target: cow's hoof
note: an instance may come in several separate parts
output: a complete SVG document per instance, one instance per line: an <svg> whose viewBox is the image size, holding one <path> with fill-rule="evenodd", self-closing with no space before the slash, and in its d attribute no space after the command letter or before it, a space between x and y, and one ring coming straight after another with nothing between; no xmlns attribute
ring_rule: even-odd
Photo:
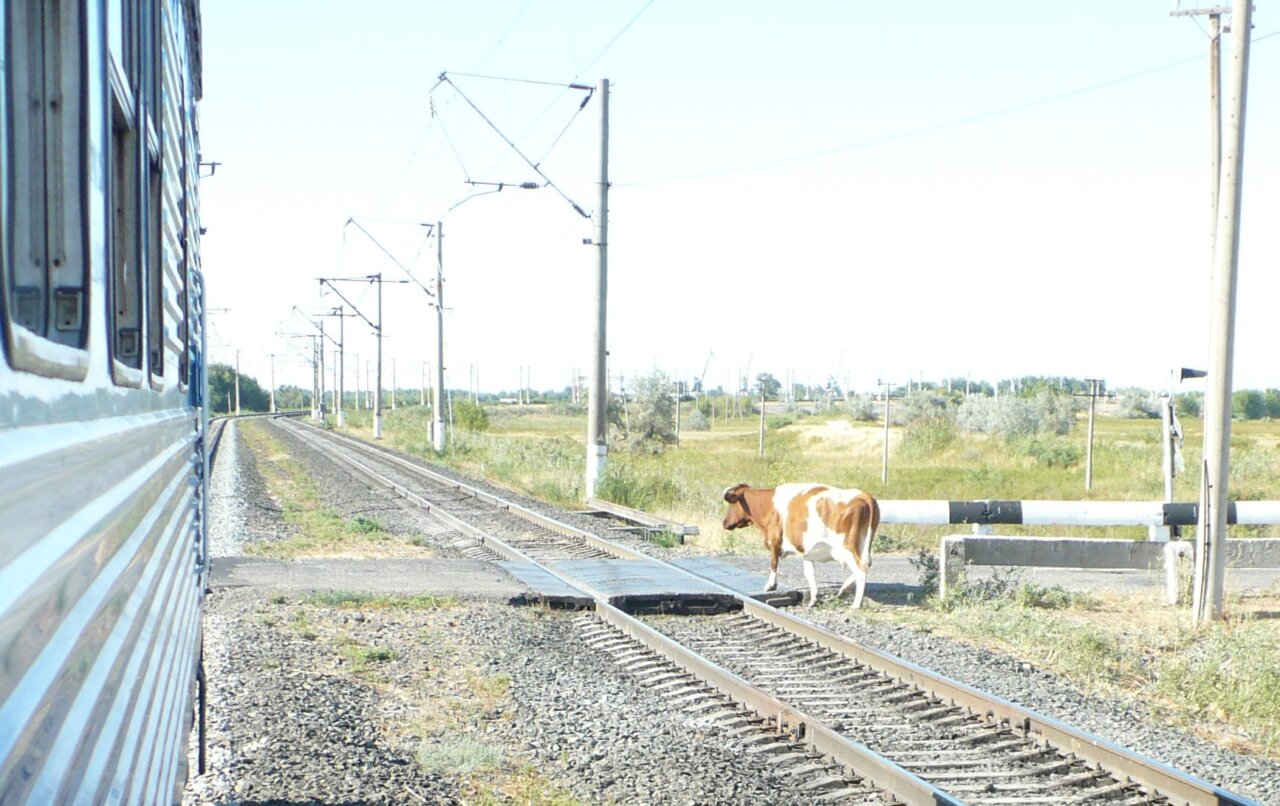
<svg viewBox="0 0 1280 806"><path fill-rule="evenodd" d="M816 604L816 600L810 600L806 603L805 607L809 608L813 608Z"/></svg>

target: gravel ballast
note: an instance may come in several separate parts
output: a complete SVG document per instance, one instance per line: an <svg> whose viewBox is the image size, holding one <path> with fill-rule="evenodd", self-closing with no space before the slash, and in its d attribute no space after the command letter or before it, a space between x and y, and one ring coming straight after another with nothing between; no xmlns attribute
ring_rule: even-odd
<svg viewBox="0 0 1280 806"><path fill-rule="evenodd" d="M743 741L695 716L667 707L637 680L582 640L582 614L511 606L468 598L404 609L352 607L268 587L216 588L206 601L205 649L208 678L208 772L196 776L194 757L184 803L459 803L481 801L467 770L519 802L517 783L532 775L544 794L558 791L585 803L732 804L813 803L813 796L782 776L765 756L747 753ZM1280 764L1234 753L1156 723L1142 703L1086 697L1052 675L1014 658L899 627L869 623L841 609L794 611L846 635L1100 736L1264 803L1280 804ZM247 542L278 539L290 533L256 470L253 454L228 429L211 482L211 541L214 557L239 556ZM298 457L335 511L346 516L372 511L396 533L416 535L428 544L423 551L448 556L440 529L381 493L372 493L327 460L300 450ZM586 527L593 519L528 501L537 510Z"/></svg>

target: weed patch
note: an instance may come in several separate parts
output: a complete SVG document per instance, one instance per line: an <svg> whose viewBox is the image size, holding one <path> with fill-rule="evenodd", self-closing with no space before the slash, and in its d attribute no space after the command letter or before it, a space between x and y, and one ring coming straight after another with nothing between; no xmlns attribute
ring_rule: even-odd
<svg viewBox="0 0 1280 806"><path fill-rule="evenodd" d="M319 592L310 594L302 600L307 604L346 609L429 610L455 608L461 605L455 597L414 596L394 596L338 591L336 592Z"/></svg>

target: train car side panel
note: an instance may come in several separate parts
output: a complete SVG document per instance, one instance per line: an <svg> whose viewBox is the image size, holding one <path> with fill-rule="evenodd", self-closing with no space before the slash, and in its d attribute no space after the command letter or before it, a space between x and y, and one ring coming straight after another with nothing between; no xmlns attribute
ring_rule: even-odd
<svg viewBox="0 0 1280 806"><path fill-rule="evenodd" d="M199 275L198 140L196 106L201 91L198 0L0 0L0 463L0 740L0 803L177 803L181 798L201 645L207 470L203 357L203 278Z"/></svg>

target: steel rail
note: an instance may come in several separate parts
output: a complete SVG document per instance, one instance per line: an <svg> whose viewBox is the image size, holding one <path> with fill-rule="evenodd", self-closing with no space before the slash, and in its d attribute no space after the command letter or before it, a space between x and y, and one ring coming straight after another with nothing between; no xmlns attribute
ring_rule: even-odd
<svg viewBox="0 0 1280 806"><path fill-rule="evenodd" d="M928 693L1030 737L1038 737L1059 751L1098 765L1121 781L1127 778L1175 802L1209 806L1261 806L1253 801L1108 741L899 658L871 648L724 586L716 580L608 541L506 501L355 439L325 432L331 436L459 490L476 493L481 499L512 512L531 514L536 521L553 523L567 535L580 535L607 551L615 548L628 559L642 559L662 564L672 570L714 585L741 601L743 612L806 639ZM755 711L755 702L779 709L760 713L782 715L815 736L831 736L854 745L819 722L704 659L700 659L735 680L766 699L745 701ZM515 561L532 563L597 600L597 612L615 611L629 619L634 619L611 605L600 593L552 567L537 562L488 534L482 540L500 553ZM388 479L383 482L415 502L426 500ZM637 620L640 630L626 632L641 641L646 631L661 635ZM701 658L676 643L676 653ZM862 776L862 770L840 758L836 759ZM938 790L947 801L908 801L958 803ZM484 534L468 526L467 534ZM441 514L439 507L430 507L432 514ZM451 522L463 523L450 515Z"/></svg>
<svg viewBox="0 0 1280 806"><path fill-rule="evenodd" d="M345 442L355 448L376 455L379 459L405 468L441 484L472 496L479 500L522 517L542 527L567 537L582 539L593 547L623 559L661 562L647 554L554 519L533 510L458 481L359 440L338 433L324 432L327 437ZM305 427L316 428L305 424L299 424Z"/></svg>
<svg viewBox="0 0 1280 806"><path fill-rule="evenodd" d="M533 560L519 550L442 510L425 499L352 458L326 453L330 457L387 487L442 519L451 526L482 540L484 544L510 560L532 564L591 597L595 602L597 617L727 696L774 723L779 733L788 733L795 739L832 758L860 777L870 781L904 803L912 804L961 806L961 801L866 747L837 733L819 721L690 650L609 603L606 595L554 567ZM313 447L319 447L312 435L298 435ZM450 479L449 486L474 489ZM397 462L416 470L424 469L412 463ZM510 505L513 509L529 512L526 508Z"/></svg>
<svg viewBox="0 0 1280 806"><path fill-rule="evenodd" d="M1177 803L1258 806L1255 802L1101 738L901 659L863 645L851 639L752 599L743 598L744 612L922 690L934 697L965 708L976 714L1020 732L1025 736L1039 738L1059 750L1100 766L1121 780L1125 777Z"/></svg>
<svg viewBox="0 0 1280 806"><path fill-rule="evenodd" d="M959 804L963 802L861 744L841 735L818 720L687 648L598 597L596 611L597 617L732 699L744 705L775 725L780 734L785 733L840 763L859 777L870 781L897 799L909 804Z"/></svg>

